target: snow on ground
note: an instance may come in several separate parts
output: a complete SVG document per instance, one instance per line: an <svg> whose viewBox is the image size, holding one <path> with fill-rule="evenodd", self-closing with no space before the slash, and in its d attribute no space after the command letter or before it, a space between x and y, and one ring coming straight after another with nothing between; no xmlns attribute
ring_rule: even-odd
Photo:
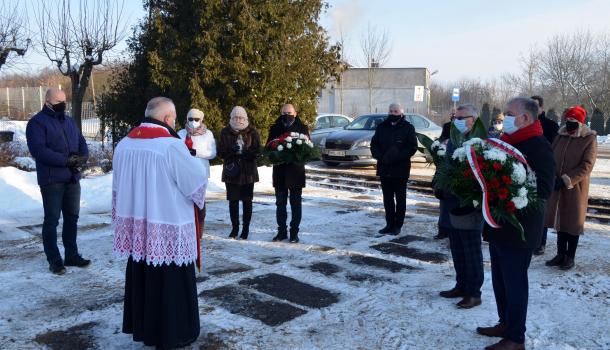
<svg viewBox="0 0 610 350"><path fill-rule="evenodd" d="M269 242L275 233L275 210L270 168L259 168L261 180L255 187L254 213L249 241L227 240L230 229L228 207L220 177L221 167L212 167L209 189L206 231L203 242L203 271L199 273L198 293L232 285L263 300L306 311L303 315L275 326L269 326L254 318L230 313L227 309L235 305L248 309L238 294L225 306L215 298L199 297L202 334L192 349L462 349L481 348L497 340L475 335L476 326L494 324L497 320L491 281L487 245L484 243L485 277L481 306L471 310L459 310L452 304L458 301L438 298L438 291L453 287L454 276L451 261L430 262L426 259L382 253L370 246L387 243L394 237L375 233L384 224L380 192L360 194L309 187L305 188L301 244ZM106 349L147 348L131 342L130 336L121 333L123 284L125 262L113 258L110 207L111 174L82 180L82 210L79 225L79 246L83 255L94 260L88 269L69 268L65 276L54 276L48 272L40 236L42 208L35 175L12 168L0 168L0 296L0 349L38 349L46 346L56 349L102 348ZM533 349L609 349L610 264L606 255L610 248L609 226L588 222L578 251L576 268L566 273L543 265L552 255L556 234L550 233L547 255L533 258L530 270L530 297L528 318L527 347ZM430 239L436 232L437 202L431 197L408 193L408 219L400 237L417 236L405 246L436 257L449 257L448 242ZM338 302L324 307L306 306L242 286L238 281L268 274L280 274L338 295ZM394 272L374 266L354 263L354 257L374 257L414 268Z"/></svg>
<svg viewBox="0 0 610 350"><path fill-rule="evenodd" d="M606 144L610 145L610 135L606 135L604 136L597 136L597 140L598 144Z"/></svg>

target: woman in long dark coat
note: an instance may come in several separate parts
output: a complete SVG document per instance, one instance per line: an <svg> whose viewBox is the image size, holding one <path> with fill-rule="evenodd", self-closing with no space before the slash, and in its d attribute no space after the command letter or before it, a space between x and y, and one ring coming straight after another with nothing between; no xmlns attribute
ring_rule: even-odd
<svg viewBox="0 0 610 350"><path fill-rule="evenodd" d="M256 159L259 154L261 145L259 133L249 124L248 116L244 108L236 105L231 112L229 125L221 131L218 152L219 157L224 160L222 176L222 180L225 184L227 193L226 197L229 202L230 215L232 228L229 238L236 238L239 230L239 201L242 201L243 209L243 215L241 239L247 239L249 234L249 227L252 215L252 204L254 183L259 181Z"/></svg>
<svg viewBox="0 0 610 350"><path fill-rule="evenodd" d="M576 106L567 110L564 115L566 125L561 127L552 145L557 166L556 171L555 190L552 194L547 204L545 218L545 227L557 230L557 255L552 259L546 262L546 266L558 266L564 270L570 270L574 265L574 260L579 238L584 232L584 225L588 204L590 177L597 155L597 145L596 132L592 130L584 123L586 112L582 107Z"/></svg>

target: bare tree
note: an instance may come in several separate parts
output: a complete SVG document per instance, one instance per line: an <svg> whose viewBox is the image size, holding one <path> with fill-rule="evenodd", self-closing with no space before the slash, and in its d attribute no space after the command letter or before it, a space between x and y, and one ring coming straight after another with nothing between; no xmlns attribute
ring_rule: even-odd
<svg viewBox="0 0 610 350"><path fill-rule="evenodd" d="M378 30L369 23L367 26L367 31L362 35L360 44L363 56L363 64L365 64L367 68L367 82L369 105L369 113L373 112L373 90L375 86L375 78L378 69L387 63L391 50L391 45L387 29Z"/></svg>
<svg viewBox="0 0 610 350"><path fill-rule="evenodd" d="M62 74L69 77L71 81L72 105L71 113L80 130L81 127L82 102L90 81L92 71L94 66L102 64L103 60L103 55L112 50L123 39L125 32L125 27L122 16L124 4L124 0L78 0L78 11L73 12L71 6L72 0L39 0L37 12L37 19L40 31L41 46L45 54L57 67Z"/></svg>
<svg viewBox="0 0 610 350"><path fill-rule="evenodd" d="M18 3L10 4L10 2L5 0L0 0L0 69L5 65L10 63L12 59L11 53L21 56L24 56L28 48L31 41L28 35L27 23L25 17L18 6Z"/></svg>

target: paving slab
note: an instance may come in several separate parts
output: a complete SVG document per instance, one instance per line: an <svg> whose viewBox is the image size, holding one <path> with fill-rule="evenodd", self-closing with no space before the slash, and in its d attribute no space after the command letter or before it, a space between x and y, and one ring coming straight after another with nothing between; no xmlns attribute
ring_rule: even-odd
<svg viewBox="0 0 610 350"><path fill-rule="evenodd" d="M338 294L297 280L292 278L277 274L272 273L238 281L240 284L255 289L263 293L301 305L313 308L322 308L327 307L339 301Z"/></svg>
<svg viewBox="0 0 610 350"><path fill-rule="evenodd" d="M270 297L256 293L243 287L235 285L228 285L209 290L205 290L199 294L200 297L211 300L231 313L255 319L269 326L276 326L296 318L306 313L307 311L284 302L276 301Z"/></svg>
<svg viewBox="0 0 610 350"><path fill-rule="evenodd" d="M358 265L369 266L377 268L381 268L393 272L399 272L403 270L415 270L415 267L399 263L384 259L369 256L361 255L351 255L350 258L350 263Z"/></svg>
<svg viewBox="0 0 610 350"><path fill-rule="evenodd" d="M89 322L74 326L64 330L51 331L37 335L34 339L34 341L42 345L44 345L53 350L91 349L96 348L93 338L92 329L99 324L96 322Z"/></svg>
<svg viewBox="0 0 610 350"><path fill-rule="evenodd" d="M430 238L414 235L407 235L405 236L399 237L395 239L392 239L390 242L394 243L403 244L405 245L412 242L426 241L430 241Z"/></svg>
<svg viewBox="0 0 610 350"><path fill-rule="evenodd" d="M342 270L342 268L334 264L323 262L319 262L313 264L308 267L312 271L321 273L327 276L329 276L333 275Z"/></svg>
<svg viewBox="0 0 610 350"><path fill-rule="evenodd" d="M447 255L441 253L435 252L428 252L398 244L390 243L381 243L374 245L370 246L370 248L377 250L385 254L389 254L399 256L406 257L422 261L433 263L445 263L448 259Z"/></svg>

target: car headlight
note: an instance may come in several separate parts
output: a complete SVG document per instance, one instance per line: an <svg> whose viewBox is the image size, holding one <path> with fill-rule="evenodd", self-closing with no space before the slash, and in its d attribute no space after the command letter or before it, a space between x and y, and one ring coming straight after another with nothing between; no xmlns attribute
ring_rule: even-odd
<svg viewBox="0 0 610 350"><path fill-rule="evenodd" d="M370 140L363 140L356 142L353 147L354 148L370 148Z"/></svg>
<svg viewBox="0 0 610 350"><path fill-rule="evenodd" d="M324 139L323 137L319 143L320 148L321 147L325 147L326 140L325 136Z"/></svg>

